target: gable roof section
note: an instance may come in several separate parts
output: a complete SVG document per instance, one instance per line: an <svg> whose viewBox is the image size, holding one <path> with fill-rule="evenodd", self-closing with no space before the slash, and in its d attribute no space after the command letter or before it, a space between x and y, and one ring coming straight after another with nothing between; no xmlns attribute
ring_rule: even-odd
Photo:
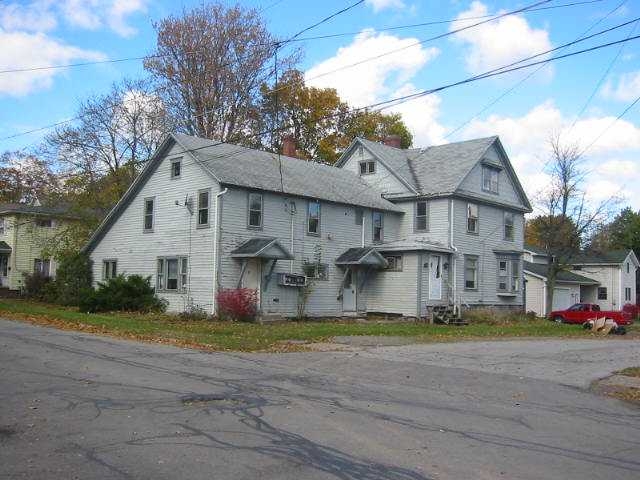
<svg viewBox="0 0 640 480"><path fill-rule="evenodd" d="M68 217L69 208L66 206L40 206L17 203L5 203L0 205L0 215L5 214L21 214L40 215L58 217Z"/></svg>
<svg viewBox="0 0 640 480"><path fill-rule="evenodd" d="M356 174L331 166L281 155L282 181L280 175L280 166L277 154L180 134L174 136L217 177L221 184L280 193L381 210L403 212L396 205L382 198L381 194L365 182Z"/></svg>
<svg viewBox="0 0 640 480"><path fill-rule="evenodd" d="M528 199L511 165L500 141L497 136L488 137L428 147L423 149L401 149L360 138L355 139L335 165L342 168L357 145L361 145L388 168L396 177L417 195L425 196L434 195L450 195L457 192L461 184L477 163L481 162L487 150L494 144L505 161L506 169L527 210L532 209Z"/></svg>
<svg viewBox="0 0 640 480"><path fill-rule="evenodd" d="M257 258L280 259L288 259L290 260L294 258L289 252L276 238L272 237L263 238L259 237L255 237L246 241L235 249L230 254L232 258Z"/></svg>
<svg viewBox="0 0 640 480"><path fill-rule="evenodd" d="M557 276L557 281L565 283L571 283L591 285L598 285L599 282L590 278L567 271L560 271ZM542 278L546 281L548 272L548 265L533 263L525 261L523 264L523 270L526 272Z"/></svg>
<svg viewBox="0 0 640 480"><path fill-rule="evenodd" d="M571 263L575 265L601 264L604 265L621 265L631 254L631 258L635 265L638 266L638 260L633 251L624 249L617 250L613 250L605 252L586 252L579 255L574 258Z"/></svg>

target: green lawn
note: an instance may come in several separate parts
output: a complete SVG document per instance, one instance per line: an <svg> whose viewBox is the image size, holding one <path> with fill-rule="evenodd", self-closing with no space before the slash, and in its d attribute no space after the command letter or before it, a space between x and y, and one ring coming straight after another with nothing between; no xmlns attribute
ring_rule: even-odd
<svg viewBox="0 0 640 480"><path fill-rule="evenodd" d="M560 325L544 320L524 320L497 325L475 324L463 327L455 327L414 323L352 323L344 321L324 321L286 322L266 325L215 321L186 321L167 315L145 315L125 313L93 314L81 314L75 309L15 299L0 299L0 316L63 328L81 330L149 341L180 344L213 350L239 350L246 351L269 350L273 351L300 348L285 345L287 340L300 340L312 342L323 342L339 335L372 335L413 337L417 342L427 342L494 337L588 337L594 335L583 330L580 326Z"/></svg>

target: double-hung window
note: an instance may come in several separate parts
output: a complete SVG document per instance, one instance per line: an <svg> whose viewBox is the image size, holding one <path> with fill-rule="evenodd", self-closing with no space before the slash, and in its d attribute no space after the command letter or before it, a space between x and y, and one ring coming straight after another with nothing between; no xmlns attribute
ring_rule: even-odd
<svg viewBox="0 0 640 480"><path fill-rule="evenodd" d="M0 219L0 235L4 235L5 233L5 218L3 217L1 218Z"/></svg>
<svg viewBox="0 0 640 480"><path fill-rule="evenodd" d="M608 296L607 287L598 287L597 290L597 296L598 300L607 300Z"/></svg>
<svg viewBox="0 0 640 480"><path fill-rule="evenodd" d="M36 225L39 227L48 228L52 228L54 225L53 220L49 218L38 218L40 219L36 219Z"/></svg>
<svg viewBox="0 0 640 480"><path fill-rule="evenodd" d="M117 260L103 260L102 279L107 280L117 277Z"/></svg>
<svg viewBox="0 0 640 480"><path fill-rule="evenodd" d="M154 227L154 204L155 202L153 197L144 199L144 209L143 232L152 232Z"/></svg>
<svg viewBox="0 0 640 480"><path fill-rule="evenodd" d="M171 161L171 177L172 179L176 178L180 178L181 174L181 159L175 159Z"/></svg>
<svg viewBox="0 0 640 480"><path fill-rule="evenodd" d="M465 289L470 290L476 290L478 287L478 256L464 255L464 281Z"/></svg>
<svg viewBox="0 0 640 480"><path fill-rule="evenodd" d="M307 216L307 233L310 235L320 235L320 226L321 216L320 205L319 201L309 201L307 205L308 205Z"/></svg>
<svg viewBox="0 0 640 480"><path fill-rule="evenodd" d="M510 241L514 241L514 214L511 212L504 212L504 239Z"/></svg>
<svg viewBox="0 0 640 480"><path fill-rule="evenodd" d="M625 301L630 301L631 299L631 288L629 287L625 287Z"/></svg>
<svg viewBox="0 0 640 480"><path fill-rule="evenodd" d="M249 228L262 228L263 224L263 198L262 194L256 193L249 193L248 198L248 218L247 220Z"/></svg>
<svg viewBox="0 0 640 480"><path fill-rule="evenodd" d="M428 230L428 206L427 201L418 201L415 205L415 217L414 226L416 232L424 232Z"/></svg>
<svg viewBox="0 0 640 480"><path fill-rule="evenodd" d="M210 208L210 189L205 189L198 192L198 216L197 223L198 227L205 227L209 226Z"/></svg>
<svg viewBox="0 0 640 480"><path fill-rule="evenodd" d="M320 263L303 263L303 271L306 277L310 279L323 280L328 280L328 265Z"/></svg>
<svg viewBox="0 0 640 480"><path fill-rule="evenodd" d="M477 204L468 203L467 208L467 233L479 234L479 208Z"/></svg>
<svg viewBox="0 0 640 480"><path fill-rule="evenodd" d="M486 165L482 167L482 188L483 190L491 193L498 194L499 173L499 169Z"/></svg>
<svg viewBox="0 0 640 480"><path fill-rule="evenodd" d="M188 261L187 257L164 257L157 260L157 280L156 282L157 290L172 291L186 291L188 283Z"/></svg>
<svg viewBox="0 0 640 480"><path fill-rule="evenodd" d="M516 293L520 291L521 278L520 277L520 261L518 258L498 257L497 289L499 293Z"/></svg>
<svg viewBox="0 0 640 480"><path fill-rule="evenodd" d="M373 228L372 232L373 238L373 242L377 243L381 243L384 237L383 234L384 222L383 213L375 210L372 214L372 224Z"/></svg>
<svg viewBox="0 0 640 480"><path fill-rule="evenodd" d="M34 273L38 274L41 276L46 277L50 277L50 259L34 259Z"/></svg>

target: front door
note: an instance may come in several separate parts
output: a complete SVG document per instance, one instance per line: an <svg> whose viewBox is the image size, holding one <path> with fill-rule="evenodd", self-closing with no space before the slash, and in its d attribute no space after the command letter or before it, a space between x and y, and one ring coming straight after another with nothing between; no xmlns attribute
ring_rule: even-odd
<svg viewBox="0 0 640 480"><path fill-rule="evenodd" d="M6 254L0 254L0 287L8 287L8 262L9 256Z"/></svg>
<svg viewBox="0 0 640 480"><path fill-rule="evenodd" d="M261 259L248 259L243 279L242 285L244 288L256 290L257 305L260 306L261 282Z"/></svg>
<svg viewBox="0 0 640 480"><path fill-rule="evenodd" d="M442 257L439 255L429 255L429 298L432 300L441 300L442 292Z"/></svg>
<svg viewBox="0 0 640 480"><path fill-rule="evenodd" d="M345 279L343 286L343 311L350 312L356 311L356 281L355 276L353 271L349 268L347 271Z"/></svg>

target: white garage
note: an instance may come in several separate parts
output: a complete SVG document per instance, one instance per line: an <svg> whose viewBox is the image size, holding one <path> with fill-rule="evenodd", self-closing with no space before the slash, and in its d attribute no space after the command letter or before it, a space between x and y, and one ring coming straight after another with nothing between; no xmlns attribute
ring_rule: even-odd
<svg viewBox="0 0 640 480"><path fill-rule="evenodd" d="M526 311L533 311L539 316L545 316L546 304L547 265L543 264L527 262L525 260L523 269L525 278L525 305ZM581 286L589 286L598 285L598 281L570 272L564 271L559 274L554 290L552 310L563 310L581 301L580 294Z"/></svg>

